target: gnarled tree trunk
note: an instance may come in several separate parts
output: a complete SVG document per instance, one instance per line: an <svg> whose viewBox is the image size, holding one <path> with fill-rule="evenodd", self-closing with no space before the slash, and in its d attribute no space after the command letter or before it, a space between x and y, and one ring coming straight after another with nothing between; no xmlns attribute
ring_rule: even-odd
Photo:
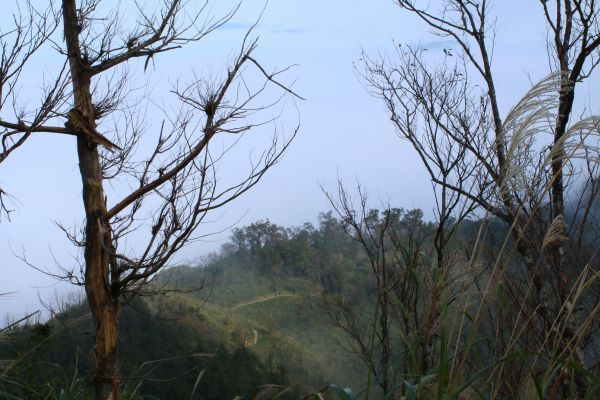
<svg viewBox="0 0 600 400"><path fill-rule="evenodd" d="M82 192L84 208L86 217L84 258L85 262L85 289L94 324L94 383L96 400L118 400L120 396L120 380L117 359L118 325L119 308L118 291L113 289L115 282L110 282L110 227L106 217L106 206L103 188L103 180L97 143L82 132L77 132L77 146L80 172L82 180ZM95 118L90 88L91 80L89 69L81 54L79 38L80 26L77 15L76 0L63 0L63 14L64 32L71 74L74 107L89 126L95 127Z"/></svg>

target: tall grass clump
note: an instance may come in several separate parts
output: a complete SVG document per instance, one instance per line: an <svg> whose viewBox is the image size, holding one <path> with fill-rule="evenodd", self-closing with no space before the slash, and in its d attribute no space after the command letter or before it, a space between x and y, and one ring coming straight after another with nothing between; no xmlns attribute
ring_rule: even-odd
<svg viewBox="0 0 600 400"><path fill-rule="evenodd" d="M444 142L448 151L437 165L439 177L432 180L437 202L435 223L427 223L408 211L386 207L383 212L369 209L364 189L358 186L359 200L355 202L340 182L336 195L328 193L329 200L346 226L348 235L360 243L370 262L373 281L373 297L368 320L364 316L368 307L342 298L330 305L333 321L346 333L349 347L360 355L366 368L364 389L357 393L327 388L339 398L437 399L600 399L600 276L597 253L600 247L598 182L600 117L592 116L573 122L559 140L549 141L545 133L551 131L558 112L558 94L564 89L564 75L552 74L535 85L506 115L501 136L490 145L503 144L507 167L497 185L484 188L488 208L484 210L471 193L482 189L478 174L458 176L453 169L468 162L464 155L431 131L426 143L434 148ZM558 160L564 163L570 188L581 188L567 195L564 213L552 216L552 188L557 178L551 167ZM413 80L435 93L435 81ZM460 177L461 190L450 190ZM510 203L516 206L507 213L501 213ZM380 69L371 74L385 74Z"/></svg>

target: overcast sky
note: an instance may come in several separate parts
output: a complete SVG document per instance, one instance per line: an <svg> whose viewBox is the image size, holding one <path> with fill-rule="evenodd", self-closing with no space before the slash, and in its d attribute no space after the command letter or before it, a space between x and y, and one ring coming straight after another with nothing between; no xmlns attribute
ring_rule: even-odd
<svg viewBox="0 0 600 400"><path fill-rule="evenodd" d="M338 177L352 185L357 179L364 185L375 205L381 200L399 207L422 208L429 217L433 206L430 184L415 155L406 143L397 138L381 103L369 95L352 65L361 58L361 51L373 56L388 51L397 43L420 43L434 52L453 46L443 38L432 36L418 20L396 6L392 0L271 0L255 32L260 38L256 56L265 67L280 68L293 64L298 65L286 75L285 81L294 83L293 89L308 100L297 102L299 112L286 112L284 126L293 126L299 118L301 130L282 162L267 175L260 184L225 210L217 211L212 218L216 222L202 226L203 233L218 231L239 220L240 225L267 218L276 223L288 226L316 220L317 213L330 209L319 185L333 188ZM0 166L0 186L19 201L11 222L4 220L0 223L0 292L16 292L0 299L0 311L18 313L39 309L38 295L46 301L65 290L51 279L24 265L13 253L24 254L35 264L53 270L55 259L66 265L73 263L77 253L56 226L54 221L69 225L80 224L83 214L74 138L39 134ZM493 67L504 114L529 86L529 82L541 79L549 73L546 55L544 25L537 0L503 0L495 2L493 13L498 16ZM151 81L155 94L159 95L178 79L186 79L193 70L198 74L219 70L238 47L245 32L258 16L263 6L263 1L247 0L234 18L224 27L196 45L156 57L154 64L145 75L139 70L140 76ZM63 61L50 49L34 60L19 98L28 99L29 87L36 88L44 74L49 74ZM207 242L196 243L183 250L173 262L191 260L219 247L230 234L225 230ZM597 98L597 92L586 88L590 98ZM225 168L234 170L240 166L233 162ZM2 31L8 19L0 18Z"/></svg>

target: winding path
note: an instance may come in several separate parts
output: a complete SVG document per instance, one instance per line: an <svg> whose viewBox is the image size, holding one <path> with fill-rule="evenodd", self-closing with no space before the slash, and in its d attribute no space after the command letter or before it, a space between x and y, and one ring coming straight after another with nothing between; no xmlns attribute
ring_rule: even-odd
<svg viewBox="0 0 600 400"><path fill-rule="evenodd" d="M257 297L240 303L230 308L232 312L233 311L246 306L259 303L265 302L276 298L283 297L299 297L301 296L285 291L277 292L270 294Z"/></svg>

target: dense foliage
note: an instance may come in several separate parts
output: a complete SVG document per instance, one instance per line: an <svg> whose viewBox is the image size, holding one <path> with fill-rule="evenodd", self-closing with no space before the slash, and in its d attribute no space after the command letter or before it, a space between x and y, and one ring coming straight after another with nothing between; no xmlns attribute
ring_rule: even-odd
<svg viewBox="0 0 600 400"><path fill-rule="evenodd" d="M193 328L175 315L168 319L150 315L150 311L141 301L137 301L124 309L121 325L122 333L119 350L122 358L121 370L125 379L125 387L141 395L152 395L159 399L176 399L189 398L200 373L202 373L194 399L208 399L233 398L237 395L250 395L262 385L284 383L285 379L281 371L265 364L253 353L242 346L230 349L205 342ZM34 324L12 332L8 335L9 339L2 344L2 358L14 358L23 357L0 383L0 393L9 393L16 398L31 399L59 396L64 391L85 393L91 375L88 350L91 346L90 319L85 314L84 306L74 306L66 312L45 323Z"/></svg>
<svg viewBox="0 0 600 400"><path fill-rule="evenodd" d="M297 398L334 382L357 393L368 388L377 398L387 391L399 395L431 396L435 393L454 393L454 398L467 398L478 390L485 397L484 373L510 366L520 367L528 355L516 346L504 360L497 360L494 347L501 340L496 319L508 317L501 287L495 293L478 291L492 275L496 264L503 262L509 274L519 274L518 260L496 254L511 253L512 241L506 242L507 226L496 220L453 222L453 239L446 244L447 259L440 260L435 249L437 225L424 221L421 210L390 209L382 211L368 209L359 217L321 213L316 227L309 223L288 229L266 220L234 229L230 239L219 252L200 258L196 266L182 266L168 270L155 281L154 291L163 291L164 296L138 297L125 305L121 321L120 359L125 391L130 397L151 396L161 399L214 399L255 396L269 384L274 394L287 387L281 398ZM64 393L84 399L90 384L91 323L84 304L64 308L47 322L27 325L11 330L0 344L2 359L18 359L1 375L0 392L23 398L58 398ZM452 368L459 370L471 384L453 383ZM473 251L481 251L477 268L472 268ZM599 383L590 378L590 394L600 388ZM596 284L589 283L587 291L597 291ZM483 312L480 305L488 302L491 306Z"/></svg>
<svg viewBox="0 0 600 400"><path fill-rule="evenodd" d="M232 398L236 395L249 395L265 384L301 386L305 392L327 383L327 379L343 380L348 384L360 374L359 361L354 365L338 366L330 362L352 357L334 344L342 338L330 322L327 313L328 299L343 294L354 298L359 303L372 293L372 284L361 248L347 233L343 223L330 213L319 215L317 228L308 222L300 227L285 228L267 221L260 221L234 230L230 240L220 252L204 257L197 267L180 267L169 270L157 281L157 285L166 285L175 291L164 296L137 298L124 307L120 325L121 335L119 350L125 385L140 394L153 395L161 399L181 399L195 392L194 399ZM91 378L89 349L92 343L91 322L84 304L67 307L47 322L27 325L11 331L1 345L3 359L21 358L1 383L2 390L28 399L34 389L40 394L52 391L57 395L73 381L85 388ZM244 326L258 323L260 335L269 336L266 347L249 348L239 338L250 333ZM264 296L282 295L280 299L239 310L237 314L230 311L236 304ZM309 371L317 352L327 351L318 362L321 368L338 369L342 373Z"/></svg>

